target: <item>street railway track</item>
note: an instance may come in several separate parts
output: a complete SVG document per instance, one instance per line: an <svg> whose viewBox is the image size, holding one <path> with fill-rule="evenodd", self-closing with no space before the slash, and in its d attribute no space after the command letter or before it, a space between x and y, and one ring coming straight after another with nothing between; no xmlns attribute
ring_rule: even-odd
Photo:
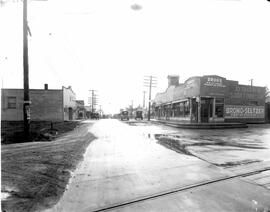
<svg viewBox="0 0 270 212"><path fill-rule="evenodd" d="M179 188L177 188L166 191L161 192L146 196L144 196L130 200L119 203L117 203L95 209L87 209L83 211L87 212L100 212L113 210L119 208L130 205L138 203L149 200L154 199L172 194L203 186L219 182L236 178L241 177L246 177L252 175L253 175L266 171L270 170L270 167L265 167L267 168L260 169L253 171L245 173L233 175L232 176L224 177L208 181L206 181L187 186Z"/></svg>

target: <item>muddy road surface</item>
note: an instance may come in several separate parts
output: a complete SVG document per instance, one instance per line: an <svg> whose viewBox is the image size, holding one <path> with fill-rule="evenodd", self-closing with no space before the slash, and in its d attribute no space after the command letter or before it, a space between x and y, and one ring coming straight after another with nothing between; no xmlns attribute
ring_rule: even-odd
<svg viewBox="0 0 270 212"><path fill-rule="evenodd" d="M243 150L250 149L251 145L255 146L252 151L268 150L266 141L259 149L255 142L249 142L245 136L246 142L240 147L233 146L232 139L239 134L238 139L245 132L221 131L214 131L204 132L184 130L152 124L147 122L122 122L118 120L98 120L90 129L96 138L88 147L84 155L84 159L73 173L65 192L57 204L45 211L134 211L270 211L270 191L266 187L253 182L250 178L261 174L268 176L267 156L257 152L256 161L244 164L249 166L256 162L256 166L233 171L227 168L228 164L223 165L236 157L234 153L230 154L226 152L229 147ZM220 152L213 148L208 151L183 148L183 144L194 143L211 142L215 146L214 142L217 138L226 141L226 136L231 136L233 132L233 136L228 141L230 145L220 145L221 150L225 146L224 160ZM260 133L261 135L268 136L268 129ZM229 168L243 166L236 163ZM202 144L197 146L205 149L206 145ZM239 161L243 161L242 156L238 156ZM219 160L214 161L215 154ZM253 131L247 133L254 135ZM211 135L211 140L206 138ZM210 157L207 152L212 152Z"/></svg>

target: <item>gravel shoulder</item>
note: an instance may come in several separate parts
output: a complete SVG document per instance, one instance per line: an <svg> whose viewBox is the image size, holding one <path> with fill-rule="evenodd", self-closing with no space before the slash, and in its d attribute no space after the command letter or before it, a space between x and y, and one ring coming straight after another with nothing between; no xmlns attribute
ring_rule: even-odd
<svg viewBox="0 0 270 212"><path fill-rule="evenodd" d="M89 123L83 123L72 131L61 136L54 141L50 142L36 142L5 145L1 145L1 186L2 202L1 200L2 211L40 211L46 208L52 207L59 199L64 192L67 184L71 175L71 173L82 159L86 148L95 138L88 130L90 125Z"/></svg>

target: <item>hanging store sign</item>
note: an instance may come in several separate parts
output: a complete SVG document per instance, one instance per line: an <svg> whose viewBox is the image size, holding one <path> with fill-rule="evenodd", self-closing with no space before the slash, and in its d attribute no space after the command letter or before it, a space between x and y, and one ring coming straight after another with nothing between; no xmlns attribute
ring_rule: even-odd
<svg viewBox="0 0 270 212"><path fill-rule="evenodd" d="M206 86L217 87L226 87L223 83L223 79L218 77L213 77L215 76L211 77L212 76L206 78L206 82L204 82L205 87Z"/></svg>
<svg viewBox="0 0 270 212"><path fill-rule="evenodd" d="M265 116L265 110L264 106L248 106L230 105L225 105L225 118L264 118Z"/></svg>

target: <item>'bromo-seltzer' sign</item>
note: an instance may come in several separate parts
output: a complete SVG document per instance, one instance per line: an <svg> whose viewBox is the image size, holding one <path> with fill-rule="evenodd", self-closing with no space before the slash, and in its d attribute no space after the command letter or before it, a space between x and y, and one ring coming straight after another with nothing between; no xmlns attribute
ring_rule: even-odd
<svg viewBox="0 0 270 212"><path fill-rule="evenodd" d="M225 118L264 118L265 116L265 110L264 106L246 106L230 105L226 105L225 108Z"/></svg>

